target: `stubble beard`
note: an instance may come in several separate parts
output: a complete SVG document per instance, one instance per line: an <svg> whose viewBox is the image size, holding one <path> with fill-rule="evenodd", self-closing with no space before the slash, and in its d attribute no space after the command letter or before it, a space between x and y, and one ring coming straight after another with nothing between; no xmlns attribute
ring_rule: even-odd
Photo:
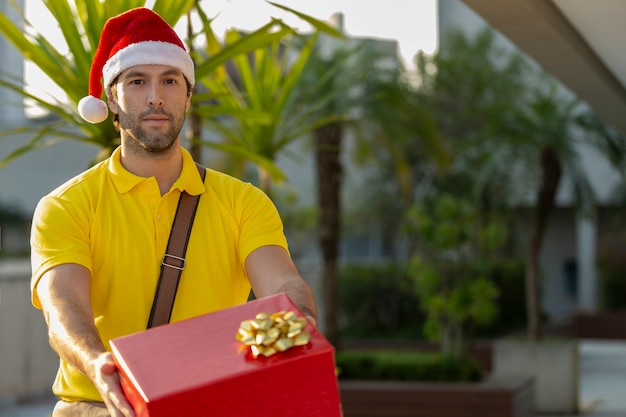
<svg viewBox="0 0 626 417"><path fill-rule="evenodd" d="M128 150L138 155L148 155L152 157L156 157L168 154L174 145L181 131L185 118L184 111L181 115L177 115L160 110L152 110L140 114L137 118L120 111L119 117L120 129L125 132L128 139L126 142ZM165 131L159 131L149 132L141 126L141 120L150 115L162 115L167 117L170 123L170 127Z"/></svg>

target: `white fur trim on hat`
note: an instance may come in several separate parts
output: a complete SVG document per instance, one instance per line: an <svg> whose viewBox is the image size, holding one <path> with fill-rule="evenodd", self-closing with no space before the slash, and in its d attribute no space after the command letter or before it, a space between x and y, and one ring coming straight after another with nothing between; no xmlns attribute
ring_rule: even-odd
<svg viewBox="0 0 626 417"><path fill-rule="evenodd" d="M138 65L165 65L180 69L187 80L192 86L195 84L194 65L192 60L187 51L172 43L159 41L144 41L138 43L132 44L120 50L107 61L102 70L104 87L108 89L115 78L124 71L129 68Z"/></svg>

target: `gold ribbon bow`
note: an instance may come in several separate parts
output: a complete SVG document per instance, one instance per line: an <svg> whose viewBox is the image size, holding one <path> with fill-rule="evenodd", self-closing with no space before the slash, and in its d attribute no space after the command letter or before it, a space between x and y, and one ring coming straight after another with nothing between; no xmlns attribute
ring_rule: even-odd
<svg viewBox="0 0 626 417"><path fill-rule="evenodd" d="M236 336L237 340L250 347L253 357L256 358L260 355L268 357L278 352L282 352L294 346L302 346L308 344L310 338L310 334L304 330L308 321L305 318L299 317L292 311L281 311L271 314L264 312L256 315L255 319L242 321Z"/></svg>

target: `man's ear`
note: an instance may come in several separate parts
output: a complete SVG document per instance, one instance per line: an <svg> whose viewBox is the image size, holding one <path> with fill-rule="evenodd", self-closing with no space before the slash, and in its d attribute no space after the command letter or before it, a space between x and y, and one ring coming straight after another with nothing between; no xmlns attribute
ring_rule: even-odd
<svg viewBox="0 0 626 417"><path fill-rule="evenodd" d="M116 100L112 95L110 91L108 92L107 93L107 98L108 106L112 113L117 114L119 113L119 108L118 104Z"/></svg>

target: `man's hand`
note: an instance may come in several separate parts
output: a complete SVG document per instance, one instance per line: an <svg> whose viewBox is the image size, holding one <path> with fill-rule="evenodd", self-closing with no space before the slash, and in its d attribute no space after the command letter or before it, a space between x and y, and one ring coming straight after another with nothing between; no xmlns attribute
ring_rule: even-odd
<svg viewBox="0 0 626 417"><path fill-rule="evenodd" d="M306 315L306 319L315 327L317 327L317 323L316 319L312 316L310 315Z"/></svg>
<svg viewBox="0 0 626 417"><path fill-rule="evenodd" d="M120 385L120 379L111 353L107 352L101 354L94 362L93 374L91 379L100 394L112 417L134 417L135 415L132 407L127 400Z"/></svg>

